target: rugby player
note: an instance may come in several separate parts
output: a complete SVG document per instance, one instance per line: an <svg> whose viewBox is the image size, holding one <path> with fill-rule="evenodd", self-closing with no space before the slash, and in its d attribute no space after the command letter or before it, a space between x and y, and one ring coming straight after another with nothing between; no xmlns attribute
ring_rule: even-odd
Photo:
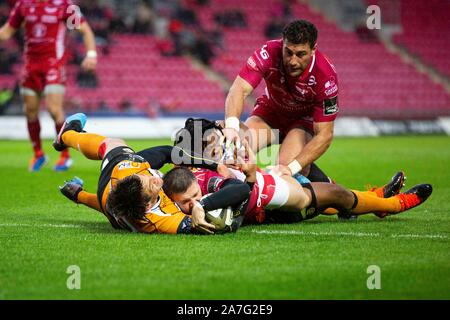
<svg viewBox="0 0 450 320"><path fill-rule="evenodd" d="M325 212L331 214L342 213L359 215L373 212L380 217L401 212L412 208L424 202L432 192L432 186L428 184L417 185L404 193L398 194L403 186L404 173L400 172L393 177L391 182L382 187L367 191L348 190L339 185L327 183L306 183L303 188L289 173L281 176L258 169L257 173L252 172L257 170L255 158L246 140L242 140L246 150L247 162L242 155L237 165L244 174L237 170L232 171L237 178L243 181L250 176L256 175L256 182L253 188L245 219L254 222L261 222L265 220L265 214L264 209L275 209L285 211L293 211L299 213L295 220L299 221L313 217ZM224 139L221 126L216 122L203 119L196 119L188 118L185 127L178 132L175 139L175 145L183 149L194 156L210 159L218 162L222 160L225 147L221 144ZM191 194L197 189L202 190L202 194L214 192L216 187L226 178L210 170L193 169L199 184L199 188L190 186ZM170 179L178 179L178 175L172 176L170 172L164 176L164 184L170 185ZM179 196L169 195L178 203L182 202ZM191 183L185 182L186 190ZM326 209L331 207L339 210ZM198 144L198 139L203 140ZM233 175L225 175L229 177Z"/></svg>
<svg viewBox="0 0 450 320"><path fill-rule="evenodd" d="M363 192L354 190L351 191L335 184L325 183L315 183L307 184L304 189L298 182L289 175L280 176L257 169L254 157L246 140L243 141L249 160L244 162L242 156L238 165L242 171L235 170L231 173L222 175L207 168L189 170L182 167L174 168L163 177L163 188L165 193L174 200L183 212L190 212L197 201L204 205L211 201L216 201L216 207L224 208L229 206L236 207L240 196L239 191L224 187L232 183L239 186L235 179L229 179L233 176L238 178L243 186L246 181L251 187L251 194L245 206L241 206L238 210L244 210L246 223L261 223L269 221L278 222L287 221L296 222L315 217L329 207L339 209L332 211L328 209L328 213L346 212L358 215L373 212L386 214L395 214L412 208L424 202L432 192L431 185L424 184L416 186L404 193L398 194L403 184L403 173L398 173L389 184L375 190ZM204 156L212 160L221 157L220 149L210 145L214 141L221 141L221 128L213 122L205 120L200 120L206 136L200 147L209 152L193 152L193 125L194 119L187 119L186 128L179 131L176 138L176 145L184 147L186 152L192 155L185 160L199 159ZM86 194L81 184L67 181L61 190L64 195L75 202L87 204L85 200ZM265 211L270 209L268 219ZM213 196L203 198L212 192ZM147 153L141 153L145 158Z"/></svg>
<svg viewBox="0 0 450 320"><path fill-rule="evenodd" d="M171 158L171 147L165 148L154 148L140 153L150 161L150 163L140 155L135 153L123 140L107 138L97 134L82 132L86 122L86 115L79 113L67 118L52 146L59 152L69 147L76 149L82 153L86 158L94 160L102 160L101 171L96 195L76 189L76 185L71 185L64 190L76 196L77 202L81 202L103 213L108 219L114 228L146 233L166 233L171 234L199 232L213 234L215 226L205 221L205 210L211 210L216 208L204 206L195 201L188 214L182 212L179 208L165 193L162 189L163 182L160 172L151 167L151 164L158 168ZM249 196L250 188L246 185L238 187L236 199L239 204L244 203ZM213 169L218 169L203 162L200 166Z"/></svg>
<svg viewBox="0 0 450 320"><path fill-rule="evenodd" d="M313 163L329 148L333 138L334 121L339 111L338 100L338 81L335 68L330 60L317 49L317 28L311 23L304 20L290 22L284 29L282 39L270 40L250 56L231 86L225 102L225 128L224 133L228 144L232 143L239 144L240 117L243 111L245 100L264 78L266 86L265 92L257 99L251 115L245 122L251 133L251 144L254 151L258 151L276 141L276 133L274 129L278 130L280 147L277 165L273 168L274 172L289 172L292 176L300 172L312 182L329 182L329 178Z"/></svg>
<svg viewBox="0 0 450 320"><path fill-rule="evenodd" d="M97 55L94 35L89 25L79 11L78 7L74 6L71 0L18 0L10 14L8 21L0 29L0 42L10 39L23 24L25 31L25 47L24 58L25 62L21 84L21 93L23 97L28 130L33 149L34 155L29 164L29 171L38 171L47 163L48 159L42 148L40 136L41 127L38 115L41 99L45 96L46 107L55 123L56 132L59 132L64 121L65 117L63 106L66 79L65 66L67 58L65 50L65 33L68 28L74 28L82 34L87 53L81 65L87 71L95 70L97 62ZM54 167L55 171L65 171L73 164L68 150L63 150Z"/></svg>

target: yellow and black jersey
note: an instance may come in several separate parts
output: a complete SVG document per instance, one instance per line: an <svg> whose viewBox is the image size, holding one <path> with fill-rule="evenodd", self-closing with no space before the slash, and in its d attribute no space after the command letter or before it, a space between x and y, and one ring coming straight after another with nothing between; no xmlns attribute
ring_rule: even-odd
<svg viewBox="0 0 450 320"><path fill-rule="evenodd" d="M111 151L104 160L102 166L103 169L99 181L99 186L97 191L97 195L103 212L114 227L128 230L136 232L151 233L166 233L173 234L190 232L191 218L182 212L176 204L161 189L159 193L158 199L154 206L147 212L143 218L138 220L134 219L119 217L114 217L107 209L106 205L108 196L112 188L116 185L118 181L128 176L135 174L142 174L162 176L162 174L157 170L152 169L149 163L139 156L133 153L131 149L118 148Z"/></svg>

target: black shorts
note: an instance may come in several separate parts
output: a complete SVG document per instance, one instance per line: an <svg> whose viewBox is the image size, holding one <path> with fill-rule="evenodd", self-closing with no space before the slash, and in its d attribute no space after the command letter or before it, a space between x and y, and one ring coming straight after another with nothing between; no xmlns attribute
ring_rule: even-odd
<svg viewBox="0 0 450 320"><path fill-rule="evenodd" d="M104 191L106 187L110 181L112 172L116 165L122 161L126 160L130 160L136 162L147 162L144 158L138 155L130 148L126 146L121 146L113 149L106 154L102 162L101 167L101 172L98 183L97 193L97 197L101 207L104 209L102 206L102 198Z"/></svg>

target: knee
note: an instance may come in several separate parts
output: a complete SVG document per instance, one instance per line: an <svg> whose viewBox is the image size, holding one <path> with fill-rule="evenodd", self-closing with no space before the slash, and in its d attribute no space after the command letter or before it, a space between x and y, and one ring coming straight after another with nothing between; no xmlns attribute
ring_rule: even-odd
<svg viewBox="0 0 450 320"><path fill-rule="evenodd" d="M341 199L342 201L350 203L353 202L354 198L353 193L349 190L339 185L335 184L330 184L331 187L332 185L332 190L330 190L334 196L338 199Z"/></svg>
<svg viewBox="0 0 450 320"><path fill-rule="evenodd" d="M105 140L103 141L108 147L113 148L121 146L125 146L127 145L125 141L123 139L115 138L105 138Z"/></svg>

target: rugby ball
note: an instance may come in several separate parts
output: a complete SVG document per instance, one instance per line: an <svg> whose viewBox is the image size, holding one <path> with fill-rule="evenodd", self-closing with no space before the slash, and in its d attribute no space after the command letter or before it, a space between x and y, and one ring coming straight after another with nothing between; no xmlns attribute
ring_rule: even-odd
<svg viewBox="0 0 450 320"><path fill-rule="evenodd" d="M216 232L221 233L232 231L233 218L234 214L233 210L231 206L230 207L215 209L216 210L205 211L205 220L212 224L216 227ZM211 194L206 194L202 199L207 197Z"/></svg>

